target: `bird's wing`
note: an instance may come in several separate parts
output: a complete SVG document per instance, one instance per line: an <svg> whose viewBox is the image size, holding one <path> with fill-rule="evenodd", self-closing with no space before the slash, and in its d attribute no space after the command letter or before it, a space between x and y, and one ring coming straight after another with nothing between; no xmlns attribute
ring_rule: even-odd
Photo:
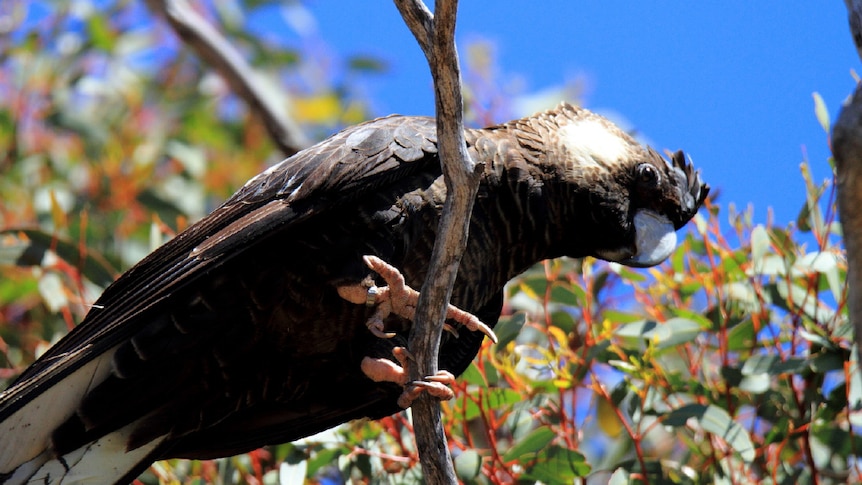
<svg viewBox="0 0 862 485"><path fill-rule="evenodd" d="M147 314L173 295L192 284L208 271L280 230L359 199L364 195L437 162L434 120L429 118L390 116L349 128L318 144L299 153L252 179L223 205L144 259L107 288L82 323L24 372L12 386L0 394L0 436L13 436L12 431L39 421L39 428L46 431L29 435L30 448L44 446L51 429L63 422L74 411L76 403L110 373L112 351L147 324ZM20 444L2 440L0 444L0 474L15 465L15 458L33 454L22 450ZM35 415L28 410L35 401L36 407L49 406L54 412L41 411Z"/></svg>

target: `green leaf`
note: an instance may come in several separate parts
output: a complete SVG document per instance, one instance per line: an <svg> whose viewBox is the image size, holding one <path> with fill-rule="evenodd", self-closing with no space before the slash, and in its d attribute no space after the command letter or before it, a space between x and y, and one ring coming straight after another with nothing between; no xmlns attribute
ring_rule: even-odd
<svg viewBox="0 0 862 485"><path fill-rule="evenodd" d="M612 271L621 277L624 281L629 282L643 282L647 280L647 277L642 273L634 270L626 266L622 265L618 263L609 263L608 266Z"/></svg>
<svg viewBox="0 0 862 485"><path fill-rule="evenodd" d="M584 293L583 289L575 285L555 283L552 287L550 297L552 301L566 305L579 307L583 305L583 299Z"/></svg>
<svg viewBox="0 0 862 485"><path fill-rule="evenodd" d="M793 270L803 275L813 272L818 273L824 273L832 270L838 266L838 260L835 254L828 252L815 251L807 253L795 261L793 265Z"/></svg>
<svg viewBox="0 0 862 485"><path fill-rule="evenodd" d="M518 312L509 317L501 317L497 324L494 327L494 331L497 336L498 341L495 347L498 351L504 348L518 336L522 328L526 322L526 312Z"/></svg>
<svg viewBox="0 0 862 485"><path fill-rule="evenodd" d="M484 386L486 384L484 377L474 363L471 363L468 367L459 378L461 379L469 384L474 385Z"/></svg>
<svg viewBox="0 0 862 485"><path fill-rule="evenodd" d="M606 271L602 271L592 277L592 290L593 298L597 300L600 299L600 294L602 289L606 287L608 280L609 280L610 272ZM579 286L571 285L581 290L582 295L583 291Z"/></svg>
<svg viewBox="0 0 862 485"><path fill-rule="evenodd" d="M754 274L766 276L782 276L786 274L788 264L783 257L775 254L768 254L754 267Z"/></svg>
<svg viewBox="0 0 862 485"><path fill-rule="evenodd" d="M637 338L646 338L645 335L655 330L657 326L657 322L650 320L641 320L623 325L617 328L614 332L618 337Z"/></svg>
<svg viewBox="0 0 862 485"><path fill-rule="evenodd" d="M748 375L741 379L737 387L741 390L755 394L762 394L768 390L773 380L768 374L764 373L762 374L758 374Z"/></svg>
<svg viewBox="0 0 862 485"><path fill-rule="evenodd" d="M103 15L92 15L88 17L86 25L90 39L94 47L109 52L113 50L115 35L108 21L108 17Z"/></svg>
<svg viewBox="0 0 862 485"><path fill-rule="evenodd" d="M810 332L803 328L800 328L798 332L799 332L800 337L814 344L831 349L836 346L827 338L823 336Z"/></svg>
<svg viewBox="0 0 862 485"><path fill-rule="evenodd" d="M792 374L797 374L808 368L808 360L801 357L789 357L784 360L779 355L771 354L755 354L746 360L741 370L743 375L767 374L774 376L791 373Z"/></svg>
<svg viewBox="0 0 862 485"><path fill-rule="evenodd" d="M757 265L763 259L770 247L770 243L768 233L763 225L758 225L752 229L751 236L751 253L752 261Z"/></svg>
<svg viewBox="0 0 862 485"><path fill-rule="evenodd" d="M551 445L540 453L536 461L520 479L535 480L549 485L554 484L570 484L577 478L586 476L591 469L584 456L579 452L556 445Z"/></svg>
<svg viewBox="0 0 862 485"><path fill-rule="evenodd" d="M13 279L9 280L0 278L0 304L6 304L22 300L27 295L33 294L38 291L38 280L34 278L20 279ZM2 247L0 247L0 258L2 258Z"/></svg>
<svg viewBox="0 0 862 485"><path fill-rule="evenodd" d="M761 307L758 295L749 282L732 282L723 286L723 290L726 298L738 303L742 309L753 312L759 312Z"/></svg>
<svg viewBox="0 0 862 485"><path fill-rule="evenodd" d="M756 340L756 334L753 322L751 319L746 319L739 324L733 327L728 333L728 349L732 351L738 351L751 349L754 345Z"/></svg>
<svg viewBox="0 0 862 485"><path fill-rule="evenodd" d="M551 321L552 325L557 327L567 334L574 331L577 323L572 315L569 311L561 310L559 311L554 311L551 315Z"/></svg>
<svg viewBox="0 0 862 485"><path fill-rule="evenodd" d="M819 123L827 135L829 135L831 131L831 125L829 113L825 103L822 97L818 92L814 92L812 95L814 103L814 107L815 115Z"/></svg>
<svg viewBox="0 0 862 485"><path fill-rule="evenodd" d="M623 468L617 468L615 472L611 476L608 485L628 485L631 483L630 478L630 473Z"/></svg>
<svg viewBox="0 0 862 485"><path fill-rule="evenodd" d="M800 230L804 232L810 232L815 229L822 233L826 233L823 214L819 202L827 186L825 182L819 186L814 183L810 168L807 163L802 163L799 168L806 186L806 201L797 218L797 224Z"/></svg>
<svg viewBox="0 0 862 485"><path fill-rule="evenodd" d="M556 435L552 429L543 426L536 429L531 432L525 437L513 445L503 456L503 461L525 461L531 458L549 445Z"/></svg>
<svg viewBox="0 0 862 485"><path fill-rule="evenodd" d="M664 349L687 343L694 341L697 337L704 329L695 321L683 318L671 318L661 324L656 330L655 334L651 337L659 349Z"/></svg>
<svg viewBox="0 0 862 485"><path fill-rule="evenodd" d="M630 313L622 311L612 309L608 309L603 312L604 318L609 320L615 323L630 323L640 321L642 320L642 316L634 313Z"/></svg>
<svg viewBox="0 0 862 485"><path fill-rule="evenodd" d="M480 475L482 466L482 458L474 449L467 449L454 458L454 466L457 477L464 481L472 480Z"/></svg>
<svg viewBox="0 0 862 485"><path fill-rule="evenodd" d="M818 298L810 294L807 289L794 283L782 282L778 284L770 284L766 286L769 291L775 305L793 314L799 315L800 312L815 322L826 322L831 321L834 315L834 311L824 306L819 304Z"/></svg>
<svg viewBox="0 0 862 485"><path fill-rule="evenodd" d="M97 285L105 287L114 281L115 272L109 263L97 253L82 249L80 245L57 237L39 230L29 229L9 229L0 231L0 265L29 266L42 266L47 254L52 253L72 266L78 268L82 275Z"/></svg>
<svg viewBox="0 0 862 485"><path fill-rule="evenodd" d="M673 318L659 324L653 321L646 320L623 325L616 330L615 334L621 337L630 339L637 337L653 344L660 350L669 348L692 341L704 330L701 325L692 320L684 318Z"/></svg>
<svg viewBox="0 0 862 485"><path fill-rule="evenodd" d="M545 275L543 274L536 274L523 277L520 281L520 287L529 297L540 299L544 298L549 282Z"/></svg>
<svg viewBox="0 0 862 485"><path fill-rule="evenodd" d="M672 411L664 416L663 424L676 427L685 426L687 421L692 418L696 420L704 430L722 438L747 462L751 462L755 457L755 449L750 437L745 429L733 420L725 410L717 406L697 404L688 404Z"/></svg>
<svg viewBox="0 0 862 485"><path fill-rule="evenodd" d="M388 65L383 60L369 56L356 55L349 58L348 65L351 70L360 71L368 73L385 73L388 69Z"/></svg>
<svg viewBox="0 0 862 485"><path fill-rule="evenodd" d="M463 419L468 421L479 417L483 411L492 410L501 410L524 400L524 395L510 388L481 388L470 393L472 399L466 400L463 415Z"/></svg>
<svg viewBox="0 0 862 485"><path fill-rule="evenodd" d="M843 370L845 361L849 355L845 356L844 352L825 350L813 355L809 362L811 369L818 374L824 374L831 371Z"/></svg>

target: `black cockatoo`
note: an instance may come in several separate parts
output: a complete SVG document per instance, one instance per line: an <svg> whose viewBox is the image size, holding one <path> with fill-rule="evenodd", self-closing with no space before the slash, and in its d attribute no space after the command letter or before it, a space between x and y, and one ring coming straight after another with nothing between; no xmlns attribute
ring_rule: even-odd
<svg viewBox="0 0 862 485"><path fill-rule="evenodd" d="M105 290L85 319L0 394L0 483L130 482L155 460L171 457L210 458L240 454L264 445L292 441L359 417L386 417L409 403L399 371L410 323L403 302L386 290L402 274L408 286L419 287L425 276L445 195L433 118L390 116L351 127L257 175L216 210L149 255ZM492 327L500 314L505 283L543 258L592 256L633 266L653 266L664 260L676 246L675 232L693 217L710 190L679 151L668 160L637 142L606 119L564 103L557 108L497 126L465 131L469 153L485 166L451 303L466 313L448 322L457 332L444 332L439 358L439 368L458 376L471 363L484 337L481 321ZM427 386L443 394L437 381Z"/></svg>

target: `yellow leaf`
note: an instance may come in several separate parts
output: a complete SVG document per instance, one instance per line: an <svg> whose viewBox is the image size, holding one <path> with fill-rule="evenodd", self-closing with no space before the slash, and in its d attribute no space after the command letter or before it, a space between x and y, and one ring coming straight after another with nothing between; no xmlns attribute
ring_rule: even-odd
<svg viewBox="0 0 862 485"><path fill-rule="evenodd" d="M612 405L608 400L601 397L597 397L597 421L602 431L608 436L612 438L616 438L621 434L623 427L614 407Z"/></svg>
<svg viewBox="0 0 862 485"><path fill-rule="evenodd" d="M297 98L293 100L293 105L295 116L301 121L324 124L335 122L339 117L341 108L339 100L335 94L331 93L325 93L304 98Z"/></svg>
<svg viewBox="0 0 862 485"><path fill-rule="evenodd" d="M558 388L559 389L568 389L572 387L572 381L569 379L565 379L557 378L559 379L554 379L553 382L554 386Z"/></svg>
<svg viewBox="0 0 862 485"><path fill-rule="evenodd" d="M554 338L556 346L561 347L567 345L568 339L566 334L561 328L551 326L547 329L550 336Z"/></svg>
<svg viewBox="0 0 862 485"><path fill-rule="evenodd" d="M67 227L67 219L66 214L58 200L55 191L51 189L50 194L50 201L52 222L54 225L55 229L61 229Z"/></svg>

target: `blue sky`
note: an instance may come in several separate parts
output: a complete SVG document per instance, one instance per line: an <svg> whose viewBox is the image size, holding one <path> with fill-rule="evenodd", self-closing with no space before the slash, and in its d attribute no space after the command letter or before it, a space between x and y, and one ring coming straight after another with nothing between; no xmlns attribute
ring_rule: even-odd
<svg viewBox="0 0 862 485"><path fill-rule="evenodd" d="M503 76L519 77L526 92L538 92L582 80L585 86L584 105L595 110L620 113L659 150L683 148L701 169L707 182L721 190L720 204L754 205L756 221L766 221L767 207L773 207L779 226L794 220L804 199L799 163L807 156L818 182L830 177L827 137L813 115L812 92L821 93L834 120L841 102L853 91L854 83L849 71L860 68L848 29L843 1L804 1L643 2L611 1L554 1L531 3L462 1L459 10L457 38L461 48L474 39L485 39L496 43L497 64ZM316 34L338 54L371 54L387 60L389 71L366 84L377 113L433 114L433 99L425 59L390 1L340 2L318 0L304 3L316 21ZM291 40L298 38L278 14L264 22L262 29Z"/></svg>

